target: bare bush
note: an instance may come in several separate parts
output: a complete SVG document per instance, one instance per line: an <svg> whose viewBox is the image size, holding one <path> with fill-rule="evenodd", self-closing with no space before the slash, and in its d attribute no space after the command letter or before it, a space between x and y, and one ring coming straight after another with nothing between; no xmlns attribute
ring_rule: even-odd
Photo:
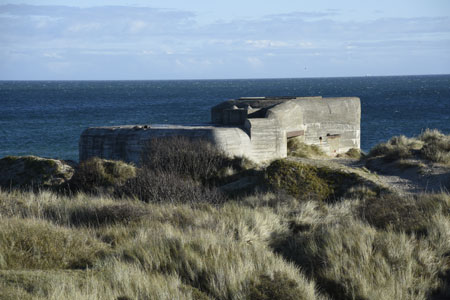
<svg viewBox="0 0 450 300"><path fill-rule="evenodd" d="M142 156L142 163L145 168L153 170L154 172L173 173L183 176L187 176L195 180L199 180L208 179L217 174L218 170L224 164L225 156L205 140L192 140L186 137L177 137L154 138L149 141L146 146Z"/></svg>
<svg viewBox="0 0 450 300"><path fill-rule="evenodd" d="M187 203L194 203L203 202L215 204L223 202L225 198L220 191L214 188L209 188L202 185L189 178L184 178L174 173L159 170L159 171L152 170L147 168L144 168L138 171L138 176L129 180L123 187L118 188L117 192L121 195L131 196L139 199L145 202Z"/></svg>
<svg viewBox="0 0 450 300"><path fill-rule="evenodd" d="M248 162L242 158L232 158L228 157L208 141L204 139L190 139L186 137L178 136L169 137L155 138L148 141L141 158L143 167L151 170L157 173L173 173L186 178L204 183L211 183L228 174L230 169L237 171L245 169Z"/></svg>

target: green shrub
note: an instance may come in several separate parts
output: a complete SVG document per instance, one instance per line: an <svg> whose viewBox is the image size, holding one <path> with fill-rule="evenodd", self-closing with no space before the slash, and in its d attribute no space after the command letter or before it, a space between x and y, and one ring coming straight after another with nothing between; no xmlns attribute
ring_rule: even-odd
<svg viewBox="0 0 450 300"><path fill-rule="evenodd" d="M266 170L265 177L267 185L272 189L277 190L282 190L295 197L301 199L312 199L334 201L345 194L352 187L362 184L362 179L357 175L353 173L347 173L344 171L332 169L325 167L319 167L286 160L276 160L269 165Z"/></svg>
<svg viewBox="0 0 450 300"><path fill-rule="evenodd" d="M132 165L119 161L106 160L95 157L85 161L81 162L76 170L74 175L69 183L70 189L73 191L80 191L97 194L102 192L111 193L113 192L115 187L123 185L127 180L136 176L136 168Z"/></svg>
<svg viewBox="0 0 450 300"><path fill-rule="evenodd" d="M278 190L283 190L294 197L301 198L310 198L322 200L326 199L333 192L326 180L318 176L318 170L316 167L305 165L300 163L283 160L276 160L267 167L265 176L267 184L273 189Z"/></svg>

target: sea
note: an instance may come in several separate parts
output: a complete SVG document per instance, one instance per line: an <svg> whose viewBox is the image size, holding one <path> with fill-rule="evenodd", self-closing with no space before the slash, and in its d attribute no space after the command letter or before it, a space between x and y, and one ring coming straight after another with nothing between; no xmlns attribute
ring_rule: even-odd
<svg viewBox="0 0 450 300"><path fill-rule="evenodd" d="M326 97L355 96L360 98L362 107L361 128L361 148L367 152L375 145L397 135L414 136L419 134L427 128L438 129L443 133L450 134L450 75L428 75L424 76L406 76L315 78L215 80L168 80L136 81L0 81L0 158L9 155L32 155L78 161L78 143L81 132L88 127L136 124L197 124L210 122L210 108L222 101L241 97L264 96L321 96Z"/></svg>

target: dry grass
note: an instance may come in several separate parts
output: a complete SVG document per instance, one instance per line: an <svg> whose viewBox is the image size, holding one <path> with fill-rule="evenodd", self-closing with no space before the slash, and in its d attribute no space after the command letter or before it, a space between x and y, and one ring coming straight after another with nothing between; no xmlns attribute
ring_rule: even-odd
<svg viewBox="0 0 450 300"><path fill-rule="evenodd" d="M447 164L450 164L450 135L443 134L436 129L432 130L426 129L418 138L425 143L423 147L420 151L422 157L431 161L436 162Z"/></svg>
<svg viewBox="0 0 450 300"><path fill-rule="evenodd" d="M445 283L450 267L450 259L448 255L450 248L450 223L448 217L438 212L427 222L427 235L419 238L415 235L388 229L378 230L357 217L358 205L354 200L348 200L323 209L312 203L304 203L294 219L292 235L286 237L285 241L275 245L275 249L285 257L295 262L311 277L315 279L319 287L335 299L427 299L436 292L448 296L449 290Z"/></svg>
<svg viewBox="0 0 450 300"><path fill-rule="evenodd" d="M367 156L370 157L383 156L384 159L388 161L395 161L393 160L412 158L414 150L420 150L423 146L423 142L414 138L408 138L404 136L395 136L385 143L381 143L372 148Z"/></svg>
<svg viewBox="0 0 450 300"><path fill-rule="evenodd" d="M287 146L288 150L288 156L300 157L309 158L313 158L326 156L326 154L316 145L308 145L302 142L295 138L293 138L288 140Z"/></svg>
<svg viewBox="0 0 450 300"><path fill-rule="evenodd" d="M45 191L38 193L14 191L0 193L0 299L328 299L400 299L428 299L434 294L444 298L450 296L450 195L442 194L400 198L393 196L381 197L367 189L359 188L358 198L342 199L334 204L303 200L282 194L256 194L240 200L216 205L208 203L165 203L79 194L68 197Z"/></svg>
<svg viewBox="0 0 450 300"><path fill-rule="evenodd" d="M257 292L270 295L270 291L260 291L261 282L273 278L282 278L281 285L294 286L293 292L300 299L322 299L315 289L313 282L306 279L298 268L282 259L271 250L269 243L273 238L289 229L269 208L252 209L232 203L219 207L203 204L197 206L164 204L146 204L140 201L120 200L104 197L95 197L78 194L74 199L45 192L38 194L20 192L12 193L0 192L0 221L4 223L0 230L0 259L3 271L0 276L0 285L8 294L7 299L117 299L122 296L131 299L220 299L245 299ZM79 273L67 272L51 277L54 271L44 272L44 276L35 276L37 271L49 268L59 270L84 267L90 267ZM135 218L135 212L140 209L146 213ZM17 269L28 271L17 278ZM108 218L100 218L100 214L107 214ZM116 209L125 213L111 213ZM80 214L74 219L74 212Z"/></svg>
<svg viewBox="0 0 450 300"><path fill-rule="evenodd" d="M91 266L102 254L106 249L105 245L84 232L56 226L44 220L28 219L26 220L14 218L1 218L0 223L0 269L64 269L85 268Z"/></svg>
<svg viewBox="0 0 450 300"><path fill-rule="evenodd" d="M385 143L381 143L377 145L369 152L368 157L375 157L380 156L384 158L385 160L390 161L402 160L412 158L420 158L439 163L450 164L450 135L446 135L435 129L433 130L427 129L420 135L418 137L408 138L404 136L395 136Z"/></svg>

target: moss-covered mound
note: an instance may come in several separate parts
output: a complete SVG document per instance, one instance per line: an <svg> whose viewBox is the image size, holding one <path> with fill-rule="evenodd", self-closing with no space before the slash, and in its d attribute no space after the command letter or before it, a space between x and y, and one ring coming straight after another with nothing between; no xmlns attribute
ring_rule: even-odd
<svg viewBox="0 0 450 300"><path fill-rule="evenodd" d="M11 188L34 188L51 187L61 185L72 177L74 173L73 167L67 163L63 161L52 159L43 158L35 156L8 156L0 159L0 187L8 189Z"/></svg>
<svg viewBox="0 0 450 300"><path fill-rule="evenodd" d="M70 188L74 191L82 191L90 193L109 192L113 192L114 188L121 186L129 179L136 177L136 167L121 161L106 160L95 157L88 160L81 162L69 183Z"/></svg>
<svg viewBox="0 0 450 300"><path fill-rule="evenodd" d="M354 186L362 184L363 180L357 175L353 173L349 173L339 170L323 167L319 167L286 160L276 160L270 164L265 173L265 180L269 187L276 190L282 190L295 197L300 199L333 200L341 196Z"/></svg>

